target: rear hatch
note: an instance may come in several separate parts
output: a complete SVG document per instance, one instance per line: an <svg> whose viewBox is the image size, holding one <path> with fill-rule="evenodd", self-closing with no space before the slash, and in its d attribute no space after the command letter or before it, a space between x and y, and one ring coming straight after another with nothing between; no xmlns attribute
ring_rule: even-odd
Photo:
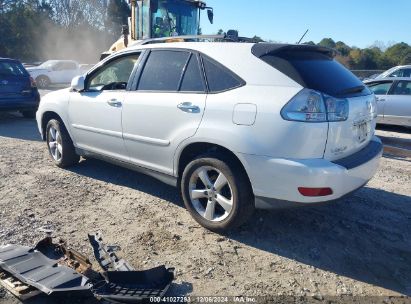
<svg viewBox="0 0 411 304"><path fill-rule="evenodd" d="M253 49L253 54L280 71L307 89L315 90L323 95L324 100L329 96L339 99L347 99L349 111L347 119L343 121L329 122L328 138L323 158L333 161L343 158L355 153L365 147L370 141L374 135L376 122L376 106L375 97L372 93L360 80L341 64L334 60L334 50L316 46L296 45L256 44Z"/></svg>
<svg viewBox="0 0 411 304"><path fill-rule="evenodd" d="M24 68L19 62L6 60L0 60L0 99L4 100L11 99L21 98L28 95L31 95L31 85L30 76Z"/></svg>

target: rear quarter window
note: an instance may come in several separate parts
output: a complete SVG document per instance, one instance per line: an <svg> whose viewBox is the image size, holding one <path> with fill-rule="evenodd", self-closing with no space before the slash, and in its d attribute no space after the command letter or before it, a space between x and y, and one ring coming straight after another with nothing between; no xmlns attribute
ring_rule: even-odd
<svg viewBox="0 0 411 304"><path fill-rule="evenodd" d="M238 76L227 68L222 65L209 57L202 54L202 58L205 72L208 85L209 93L215 93L222 92L234 89L245 85L245 81Z"/></svg>

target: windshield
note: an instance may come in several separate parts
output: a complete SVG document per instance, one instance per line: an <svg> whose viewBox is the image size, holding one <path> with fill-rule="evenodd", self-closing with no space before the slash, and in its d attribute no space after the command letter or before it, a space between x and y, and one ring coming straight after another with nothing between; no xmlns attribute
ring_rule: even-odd
<svg viewBox="0 0 411 304"><path fill-rule="evenodd" d="M186 35L198 35L199 9L195 3L192 4L188 2L175 0L161 1L158 2L158 9L152 12L152 36L155 38L175 36Z"/></svg>
<svg viewBox="0 0 411 304"><path fill-rule="evenodd" d="M38 68L45 69L50 69L58 62L55 60L51 60L47 61L38 66Z"/></svg>

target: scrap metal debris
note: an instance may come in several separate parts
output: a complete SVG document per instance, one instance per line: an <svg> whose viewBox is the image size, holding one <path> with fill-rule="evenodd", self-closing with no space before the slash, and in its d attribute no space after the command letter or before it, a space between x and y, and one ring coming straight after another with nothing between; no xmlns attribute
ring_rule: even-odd
<svg viewBox="0 0 411 304"><path fill-rule="evenodd" d="M116 252L122 249L118 246L114 245L105 245L103 242L101 233L97 232L96 234L89 234L88 236L90 243L93 248L94 254L96 259L102 268L106 271L134 271L135 269L123 259L118 258L115 252Z"/></svg>
<svg viewBox="0 0 411 304"><path fill-rule="evenodd" d="M143 271L137 271L126 261L118 257L115 252L121 249L117 246L110 246L103 244L101 233L89 234L89 239L93 249L95 256L103 271L99 272L93 269L92 264L88 258L68 246L66 242L62 240L55 244L50 234L33 248L17 245L0 246L0 284L15 296L23 301L43 293L49 295L67 295L71 297L94 297L117 303L134 303L146 300L152 297L161 297L166 293L174 278L174 269L163 266Z"/></svg>

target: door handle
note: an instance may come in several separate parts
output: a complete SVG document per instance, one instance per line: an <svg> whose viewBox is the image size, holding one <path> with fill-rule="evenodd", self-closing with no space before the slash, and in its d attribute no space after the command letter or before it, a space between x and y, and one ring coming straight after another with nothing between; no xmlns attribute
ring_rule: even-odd
<svg viewBox="0 0 411 304"><path fill-rule="evenodd" d="M112 100L107 101L107 104L113 107L118 107L116 108L122 107L122 102L119 101L115 99L110 99Z"/></svg>
<svg viewBox="0 0 411 304"><path fill-rule="evenodd" d="M377 101L381 101L382 102L386 101L386 99L377 97L376 100Z"/></svg>
<svg viewBox="0 0 411 304"><path fill-rule="evenodd" d="M190 102L185 102L178 105L177 108L184 112L191 113L200 113L200 108L196 105L194 105Z"/></svg>

